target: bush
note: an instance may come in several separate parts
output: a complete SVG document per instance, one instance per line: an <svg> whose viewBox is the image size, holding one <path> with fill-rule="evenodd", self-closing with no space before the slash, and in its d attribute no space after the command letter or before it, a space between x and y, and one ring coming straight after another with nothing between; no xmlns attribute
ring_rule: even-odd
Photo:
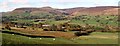
<svg viewBox="0 0 120 46"><path fill-rule="evenodd" d="M81 36L81 34L82 33L78 32L73 33L77 36Z"/></svg>
<svg viewBox="0 0 120 46"><path fill-rule="evenodd" d="M88 35L90 34L86 31L78 31L80 32L75 32L76 37L77 36Z"/></svg>
<svg viewBox="0 0 120 46"><path fill-rule="evenodd" d="M48 31L48 29L43 29L44 31Z"/></svg>
<svg viewBox="0 0 120 46"><path fill-rule="evenodd" d="M5 29L11 30L10 26L6 25L8 26L5 26Z"/></svg>
<svg viewBox="0 0 120 46"><path fill-rule="evenodd" d="M2 28L3 31L5 28Z"/></svg>

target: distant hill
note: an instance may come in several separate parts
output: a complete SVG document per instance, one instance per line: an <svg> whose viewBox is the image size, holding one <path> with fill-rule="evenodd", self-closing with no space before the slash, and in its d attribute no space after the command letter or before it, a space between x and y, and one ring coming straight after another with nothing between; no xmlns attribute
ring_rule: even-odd
<svg viewBox="0 0 120 46"><path fill-rule="evenodd" d="M90 8L82 7L71 8L65 9L58 9L50 7L46 7L36 8L31 8L33 7L29 8L31 7L27 8L28 7L24 8L17 8L14 10L10 12L7 12L6 15L15 15L24 13L28 13L32 15L37 15L43 13L47 14L60 15L118 15L118 6L99 6L95 7L88 7Z"/></svg>
<svg viewBox="0 0 120 46"><path fill-rule="evenodd" d="M118 7L116 6L97 6L99 7L94 7L86 8L79 10L78 8L78 11L73 12L72 15L78 15L76 14L87 15L118 15Z"/></svg>
<svg viewBox="0 0 120 46"><path fill-rule="evenodd" d="M17 8L14 10L8 13L11 14L17 14L26 13L30 13L31 15L35 15L43 13L48 14L60 15L64 15L64 12L60 11L62 10L57 10L53 8L49 7L43 7L41 8Z"/></svg>
<svg viewBox="0 0 120 46"><path fill-rule="evenodd" d="M60 10L64 11L70 14L71 14L75 12L80 11L87 8L83 7L75 7L77 8L73 8L63 9L57 9Z"/></svg>

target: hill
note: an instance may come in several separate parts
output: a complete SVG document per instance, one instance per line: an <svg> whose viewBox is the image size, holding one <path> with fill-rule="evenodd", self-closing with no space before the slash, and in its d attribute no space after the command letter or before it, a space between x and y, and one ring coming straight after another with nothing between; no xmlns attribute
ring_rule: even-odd
<svg viewBox="0 0 120 46"><path fill-rule="evenodd" d="M85 15L118 15L118 7L116 6L100 6L96 7L93 7L87 8L80 10L78 8L78 11L73 12L72 15L78 15L76 14Z"/></svg>
<svg viewBox="0 0 120 46"><path fill-rule="evenodd" d="M25 7L27 8L17 8L14 10L10 12L8 12L4 15L15 15L19 14L20 15L24 13L29 13L30 15L34 15L45 14L58 15L118 15L118 8L120 7L114 6L97 6L95 7L88 7L90 8L84 7L78 7L74 8L62 9L58 9L50 7L46 7L36 8L30 7L32 8L28 7L30 8Z"/></svg>

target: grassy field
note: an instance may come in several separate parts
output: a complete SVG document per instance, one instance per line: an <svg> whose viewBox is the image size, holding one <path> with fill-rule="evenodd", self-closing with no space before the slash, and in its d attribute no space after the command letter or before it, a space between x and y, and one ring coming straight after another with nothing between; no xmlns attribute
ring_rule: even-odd
<svg viewBox="0 0 120 46"><path fill-rule="evenodd" d="M19 35L14 35L12 34L2 33L3 38L2 36L3 40L2 43L5 44L117 44L118 42L118 36L117 38L118 34L119 33L107 33L95 32L87 36L81 36L69 39L61 38L33 38Z"/></svg>
<svg viewBox="0 0 120 46"><path fill-rule="evenodd" d="M102 15L98 17L87 15L88 16L83 16L81 17L77 16L73 18L79 18L77 19L72 19L71 17L70 21L71 19L70 23L74 23L82 25L85 25L86 23L92 25L101 24L102 23L106 25L108 25L117 26L118 25L117 18L118 20L118 16L112 16L108 15L104 16ZM61 24L67 22L69 20L61 20L57 21L53 19L46 19L48 20L42 23L51 24L49 25L54 24ZM41 22L34 22L34 19L19 19L19 18L15 21L12 22L24 23L28 23L39 24ZM88 21L87 19L84 23L83 20L85 20L80 18L90 19ZM101 20L99 22L95 22L98 20ZM111 19L113 20L108 20ZM106 23L107 23L108 24L106 24Z"/></svg>

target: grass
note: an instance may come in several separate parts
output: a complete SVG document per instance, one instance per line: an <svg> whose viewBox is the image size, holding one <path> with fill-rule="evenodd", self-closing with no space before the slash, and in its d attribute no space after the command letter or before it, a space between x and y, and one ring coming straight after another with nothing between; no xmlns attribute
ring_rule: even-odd
<svg viewBox="0 0 120 46"><path fill-rule="evenodd" d="M87 23L93 25L99 24L102 23L106 25L105 23L109 22L108 23L108 25L117 26L118 22L117 24L117 20L116 22L118 16L108 16L110 15L102 16L102 15L98 18L97 18L94 16L84 16L91 19L90 20L86 20L86 22L84 22L81 20L76 20L72 19L70 23L74 23L82 25L85 25ZM67 20L64 20L56 21L53 19L49 19L46 21L42 23L44 23L51 24L49 25L56 24L61 24L67 22ZM20 19L16 19L18 20L13 22L23 23L21 22L25 23L29 23L38 24L41 22L35 22L32 20ZM100 20L100 22L96 22L96 20ZM109 19L114 19L112 20L107 20ZM79 17L78 16L78 18L79 18ZM107 19L107 17L108 17L108 18Z"/></svg>
<svg viewBox="0 0 120 46"><path fill-rule="evenodd" d="M67 20L62 20L58 21L52 20L47 21L45 22L51 25L54 24L62 24L69 21Z"/></svg>
<svg viewBox="0 0 120 46"><path fill-rule="evenodd" d="M4 33L2 33L2 34L3 38L2 36L3 40L3 42L2 40L3 44L117 44L118 41L117 37L117 33L106 33L102 32L104 33L99 32L95 32L93 33L92 34L88 36L84 36L76 37L72 39L58 38L33 38L19 35L15 35ZM109 38L104 38L104 37L108 37Z"/></svg>
<svg viewBox="0 0 120 46"><path fill-rule="evenodd" d="M118 44L118 33L109 33L103 32L105 33L101 32L95 32L90 35L88 36L81 36L77 38L76 39L75 41L82 44L88 43L86 44Z"/></svg>
<svg viewBox="0 0 120 46"><path fill-rule="evenodd" d="M66 39L60 38L40 38L42 39L38 38L32 38L18 35L14 35L10 34L2 33L3 37L4 35L3 40L3 44L68 44L75 43ZM53 40L54 39L56 40Z"/></svg>
<svg viewBox="0 0 120 46"><path fill-rule="evenodd" d="M81 39L74 40L74 42L82 44L117 44L117 40L111 39L105 39L95 38L91 38L81 37Z"/></svg>
<svg viewBox="0 0 120 46"><path fill-rule="evenodd" d="M33 23L34 21L35 20L23 19L18 19L17 21L13 21L11 22L23 23Z"/></svg>

